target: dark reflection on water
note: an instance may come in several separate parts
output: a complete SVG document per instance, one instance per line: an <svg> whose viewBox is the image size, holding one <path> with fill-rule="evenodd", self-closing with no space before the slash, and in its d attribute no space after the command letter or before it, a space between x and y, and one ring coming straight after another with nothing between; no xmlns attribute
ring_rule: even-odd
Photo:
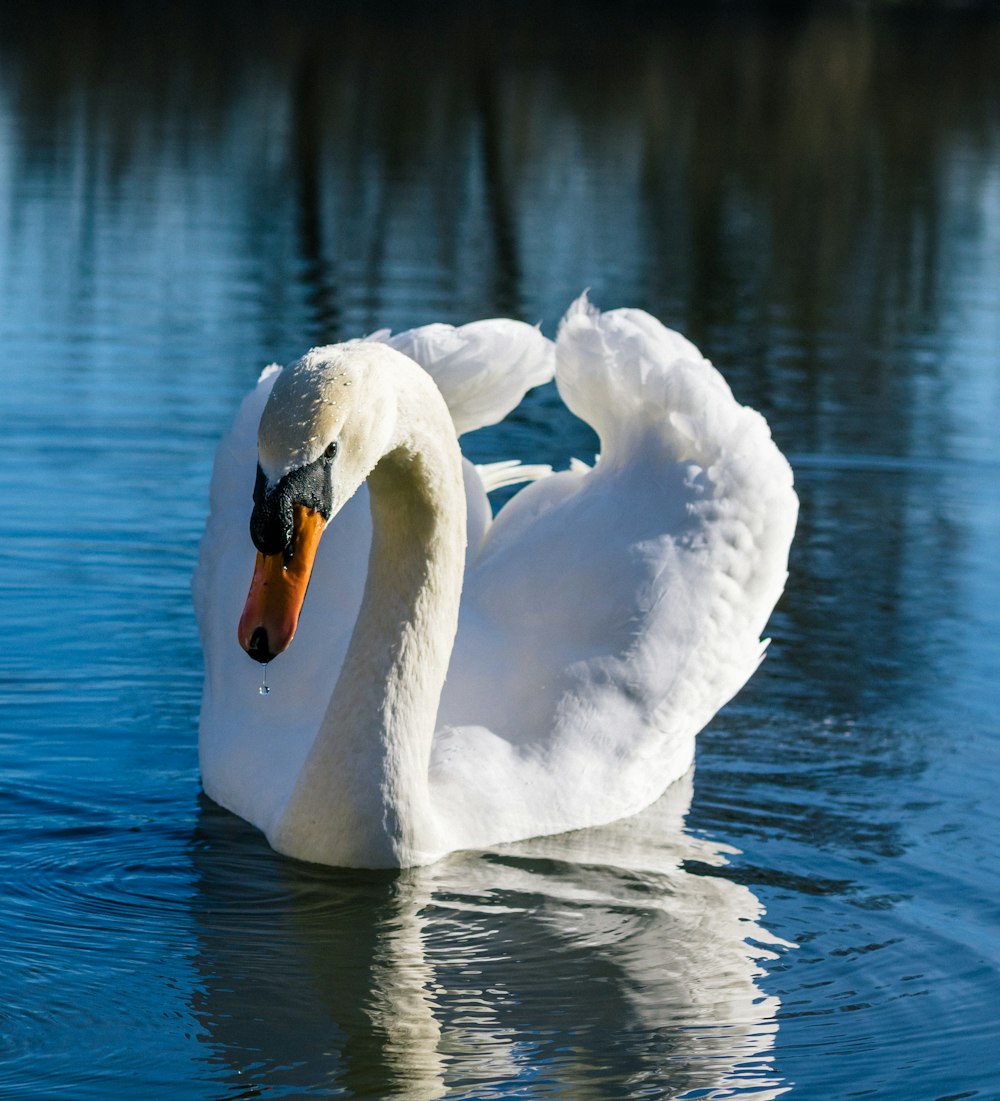
<svg viewBox="0 0 1000 1101"><path fill-rule="evenodd" d="M0 984L0 1094L14 1098L389 1096L687 1097L727 1089L737 1096L946 1098L995 1094L997 946L996 670L1000 664L1000 371L1000 22L990 9L800 7L408 4L118 6L102 19L81 5L49 2L0 8L0 547L6 644L0 651L0 906L6 918ZM416 874L374 876L289 866L245 827L198 800L195 736L200 670L188 593L214 442L263 363L367 330L504 313L553 326L585 285L600 306L641 305L687 333L721 366L739 398L763 410L794 466L803 506L787 592L769 628L774 640L764 669L701 737L693 802L638 842L629 829L454 860ZM591 457L596 441L543 387L503 426L463 441L474 459ZM743 939L761 937L759 904L769 930L800 948L751 961Z"/></svg>

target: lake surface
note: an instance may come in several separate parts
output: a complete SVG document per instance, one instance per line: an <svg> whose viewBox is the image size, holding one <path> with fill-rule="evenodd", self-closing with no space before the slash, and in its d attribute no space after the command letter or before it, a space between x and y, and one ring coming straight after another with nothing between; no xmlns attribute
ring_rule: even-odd
<svg viewBox="0 0 1000 1101"><path fill-rule="evenodd" d="M0 562L5 643L0 658L0 1097L7 1099L439 1098L890 1098L931 1101L1000 1097L1000 799L1000 65L1000 20L981 11L797 9L795 16L629 6L300 5L178 6L158 18L133 5L98 20L82 6L43 3L0 12ZM215 443L264 364L291 360L311 345L383 328L509 314L553 330L569 302L586 286L598 306L639 305L685 333L721 368L739 399L762 410L795 469L802 510L787 590L769 627L773 642L761 672L700 736L696 771L642 817L610 828L455 857L418 872L378 874L308 867L277 857L254 831L200 795L196 741L201 662L189 593ZM543 387L508 424L466 439L472 458L591 459L595 438Z"/></svg>

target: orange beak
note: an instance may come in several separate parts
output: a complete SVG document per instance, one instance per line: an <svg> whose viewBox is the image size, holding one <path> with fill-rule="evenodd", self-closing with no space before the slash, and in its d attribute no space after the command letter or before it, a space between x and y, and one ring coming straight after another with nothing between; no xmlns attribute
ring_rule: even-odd
<svg viewBox="0 0 1000 1101"><path fill-rule="evenodd" d="M296 503L293 507L293 532L289 552L267 555L258 552L253 577L238 629L239 644L255 660L264 664L286 649L294 637L308 586L317 550L326 522L318 511Z"/></svg>

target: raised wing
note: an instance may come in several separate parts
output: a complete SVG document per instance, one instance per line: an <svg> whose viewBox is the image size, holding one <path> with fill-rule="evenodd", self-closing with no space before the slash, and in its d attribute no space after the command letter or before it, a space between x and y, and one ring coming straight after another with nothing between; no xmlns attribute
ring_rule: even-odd
<svg viewBox="0 0 1000 1101"><path fill-rule="evenodd" d="M550 380L555 370L554 344L534 327L519 321L501 318L480 320L458 327L436 323L395 334L381 333L375 335L413 359L432 375L448 404L458 435L499 422L518 405L527 390Z"/></svg>
<svg viewBox="0 0 1000 1101"><path fill-rule="evenodd" d="M476 799L488 806L491 784L506 794L488 814L505 815L510 790L531 790L531 801L550 808L538 831L621 817L648 803L690 763L693 735L737 692L761 660L760 634L783 587L797 508L790 468L773 443L764 418L737 403L722 378L691 344L640 311L623 310L601 315L582 298L566 315L557 340L557 385L570 407L594 426L601 438L602 456L593 469L556 474L522 490L498 515L466 580L458 640L440 712L440 723L455 730L441 741L438 773L449 792L473 787ZM444 779L471 758L478 776L487 775L486 760L505 777ZM478 754L448 750L466 738L482 741Z"/></svg>

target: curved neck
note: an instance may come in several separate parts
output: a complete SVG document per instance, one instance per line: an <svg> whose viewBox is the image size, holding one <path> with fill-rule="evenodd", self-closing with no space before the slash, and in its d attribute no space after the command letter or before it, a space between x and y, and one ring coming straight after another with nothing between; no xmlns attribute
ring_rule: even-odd
<svg viewBox="0 0 1000 1101"><path fill-rule="evenodd" d="M438 705L454 642L463 574L466 526L461 457L450 416L435 388L430 408L407 416L408 425L368 478L373 526L368 573L363 600L346 657L323 723L271 844L287 854L322 863L364 867L403 866L428 862L440 854L428 788L428 770Z"/></svg>

